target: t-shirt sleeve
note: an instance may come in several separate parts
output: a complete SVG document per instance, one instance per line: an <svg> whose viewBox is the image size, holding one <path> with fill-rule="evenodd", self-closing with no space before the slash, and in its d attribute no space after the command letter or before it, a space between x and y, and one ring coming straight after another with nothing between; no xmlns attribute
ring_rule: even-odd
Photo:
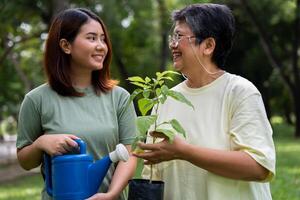
<svg viewBox="0 0 300 200"><path fill-rule="evenodd" d="M32 144L34 140L35 140L42 134L41 121L40 114L36 106L33 101L29 96L25 96L20 108L18 122L18 132L16 146L18 148L22 148L25 146Z"/></svg>
<svg viewBox="0 0 300 200"><path fill-rule="evenodd" d="M118 118L119 132L120 142L124 144L132 144L137 134L136 121L136 115L133 103L132 102L128 105L129 100L130 96L128 92L124 90L123 91L121 96L120 96L118 108Z"/></svg>
<svg viewBox="0 0 300 200"><path fill-rule="evenodd" d="M269 174L265 181L270 181L275 174L275 149L272 137L272 130L266 114L263 102L260 93L257 91L243 96L244 98L239 97L235 97L234 104L230 126L231 146L233 150L238 150L243 151L247 153L261 165L269 170Z"/></svg>

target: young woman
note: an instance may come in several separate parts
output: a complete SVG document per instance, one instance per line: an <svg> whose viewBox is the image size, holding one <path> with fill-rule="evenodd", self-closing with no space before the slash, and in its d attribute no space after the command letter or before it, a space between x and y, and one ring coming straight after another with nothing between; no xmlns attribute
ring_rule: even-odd
<svg viewBox="0 0 300 200"><path fill-rule="evenodd" d="M114 150L117 143L124 143L130 152L130 145L134 138L136 133L135 120L136 116L133 105L127 106L130 94L122 88L117 86L117 82L110 78L110 65L112 54L112 48L106 27L100 18L87 9L78 8L63 11L56 16L51 25L45 47L44 63L48 82L38 87L26 94L20 110L19 116L17 146L17 154L20 165L27 170L37 167L43 162L42 155L46 153L52 156L66 153L78 145L74 140L79 138L87 142L87 151L97 160ZM115 166L111 167L102 184L98 193L89 199L109 200L114 199L127 199L123 190L132 176L136 166L136 160L131 156L128 162L120 162ZM51 199L43 189L42 200Z"/></svg>

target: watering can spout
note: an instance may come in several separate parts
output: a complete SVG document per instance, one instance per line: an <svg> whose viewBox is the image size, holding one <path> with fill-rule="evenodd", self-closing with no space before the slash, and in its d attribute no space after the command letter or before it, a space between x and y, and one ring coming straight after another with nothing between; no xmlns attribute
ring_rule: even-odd
<svg viewBox="0 0 300 200"><path fill-rule="evenodd" d="M99 160L94 163L90 164L88 171L88 180L90 188L90 193L91 195L96 194L98 190L111 164L120 161L126 161L129 159L129 155L127 150L125 146L122 144L118 144L116 147L115 151L111 152L108 156L106 156L100 160Z"/></svg>

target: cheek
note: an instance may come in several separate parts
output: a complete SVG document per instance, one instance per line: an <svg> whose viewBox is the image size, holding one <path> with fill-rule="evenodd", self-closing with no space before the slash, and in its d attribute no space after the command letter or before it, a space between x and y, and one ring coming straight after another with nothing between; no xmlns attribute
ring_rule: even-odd
<svg viewBox="0 0 300 200"><path fill-rule="evenodd" d="M104 50L107 55L108 52L108 47L106 43L104 46Z"/></svg>

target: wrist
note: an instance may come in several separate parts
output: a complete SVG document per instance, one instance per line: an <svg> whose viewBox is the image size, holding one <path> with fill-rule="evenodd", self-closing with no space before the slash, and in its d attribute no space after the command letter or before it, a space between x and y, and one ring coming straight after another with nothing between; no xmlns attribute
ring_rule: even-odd
<svg viewBox="0 0 300 200"><path fill-rule="evenodd" d="M183 142L179 144L177 148L176 159L185 160L186 160L186 152L188 148L188 146L189 144L185 142Z"/></svg>
<svg viewBox="0 0 300 200"><path fill-rule="evenodd" d="M110 197L108 198L114 200L118 198L119 194L118 196L118 193L112 191L108 191L106 194Z"/></svg>

